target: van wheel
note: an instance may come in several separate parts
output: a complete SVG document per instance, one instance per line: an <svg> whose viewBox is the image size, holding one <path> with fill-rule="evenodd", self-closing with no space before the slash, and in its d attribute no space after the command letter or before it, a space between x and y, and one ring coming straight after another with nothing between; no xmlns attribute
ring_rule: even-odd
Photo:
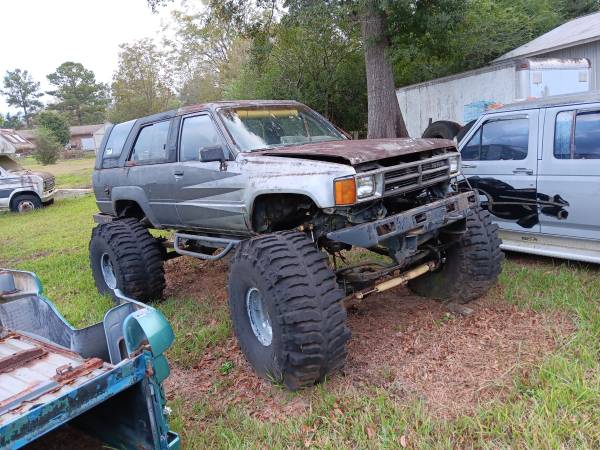
<svg viewBox="0 0 600 450"><path fill-rule="evenodd" d="M36 209L42 208L42 203L40 199L35 195L31 194L17 194L11 201L10 207L11 211L21 213L30 211Z"/></svg>
<svg viewBox="0 0 600 450"><path fill-rule="evenodd" d="M496 283L504 256L500 249L501 240L498 235L498 226L492 222L490 212L478 207L471 210L467 218L467 230L457 243L445 251L443 264L438 270L409 281L408 286L415 293L422 296L461 303L467 303L481 297Z"/></svg>
<svg viewBox="0 0 600 450"><path fill-rule="evenodd" d="M159 241L150 234L137 220L128 218L98 225L93 229L89 247L90 262L95 283L100 293L114 295L114 289L118 289L128 296L144 302L161 298L165 285L162 247Z"/></svg>
<svg viewBox="0 0 600 450"><path fill-rule="evenodd" d="M234 330L242 352L259 375L272 381L282 383L291 390L307 387L321 381L330 373L344 366L346 355L346 343L351 335L346 325L346 312L342 303L343 293L327 263L327 259L304 233L292 232L282 232L265 235L245 241L239 244L230 264L228 283L230 312Z"/></svg>

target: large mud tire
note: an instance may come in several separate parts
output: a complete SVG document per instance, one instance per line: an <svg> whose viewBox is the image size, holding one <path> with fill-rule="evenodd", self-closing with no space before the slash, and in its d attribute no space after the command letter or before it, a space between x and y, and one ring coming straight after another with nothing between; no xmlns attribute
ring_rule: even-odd
<svg viewBox="0 0 600 450"><path fill-rule="evenodd" d="M289 389L294 390L310 386L323 380L328 374L343 367L346 357L346 343L351 335L346 325L346 312L342 303L343 293L337 284L335 276L327 264L327 259L304 233L292 232L280 232L254 238L240 243L230 262L228 284L230 312L234 330L243 353L259 375L272 381L282 383ZM270 342L268 332L254 330L259 326L251 317L258 309L247 306L256 304L259 299L270 323Z"/></svg>
<svg viewBox="0 0 600 450"><path fill-rule="evenodd" d="M498 236L498 226L492 223L489 212L481 208L472 209L467 219L467 231L456 244L446 250L443 265L437 270L410 281L407 286L418 295L460 303L467 303L484 295L496 282L501 270L503 255L499 247L501 242Z"/></svg>
<svg viewBox="0 0 600 450"><path fill-rule="evenodd" d="M115 287L119 289L128 296L144 302L160 299L165 287L165 281L163 263L163 252L160 242L149 233L136 219L129 218L116 220L112 222L98 225L93 229L89 248L90 262L94 279L99 292L103 294L112 294ZM114 279L110 278L111 269Z"/></svg>
<svg viewBox="0 0 600 450"><path fill-rule="evenodd" d="M457 136L461 129L461 127L458 123L450 121L437 121L428 126L421 136L424 138L439 138L452 140Z"/></svg>

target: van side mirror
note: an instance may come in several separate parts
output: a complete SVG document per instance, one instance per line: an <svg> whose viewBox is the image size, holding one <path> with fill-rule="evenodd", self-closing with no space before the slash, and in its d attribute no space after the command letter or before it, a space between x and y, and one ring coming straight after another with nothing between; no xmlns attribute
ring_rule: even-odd
<svg viewBox="0 0 600 450"><path fill-rule="evenodd" d="M202 162L207 162L218 161L222 162L227 160L223 146L213 146L211 147L204 147L199 150L199 160Z"/></svg>

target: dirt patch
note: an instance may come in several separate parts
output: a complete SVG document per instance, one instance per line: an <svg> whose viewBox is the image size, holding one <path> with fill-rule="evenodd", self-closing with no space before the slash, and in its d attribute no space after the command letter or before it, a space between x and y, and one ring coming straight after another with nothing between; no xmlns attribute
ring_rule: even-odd
<svg viewBox="0 0 600 450"><path fill-rule="evenodd" d="M436 415L444 417L471 411L481 402L504 396L508 391L516 373L525 373L558 345L562 337L575 330L573 324L564 315L541 313L520 309L503 301L499 287L486 297L470 305L476 311L466 318L452 314L439 302L414 296L406 288L399 288L366 300L349 311L349 323L352 333L345 372L334 376L328 383L328 388L341 393L367 390L373 387L385 389L400 400L421 398ZM191 370L175 368L165 385L169 399L179 398L190 404L200 402L208 406L208 414L218 415L224 408L234 405L244 408L251 415L264 420L274 420L305 412L309 406L313 389L293 394L256 377L239 350L234 338L230 338L226 343L209 349ZM169 295L181 295L180 288L188 296L204 296L210 291L226 302L224 279L225 264L209 269L204 264L201 277L195 269L183 260L167 267Z"/></svg>
<svg viewBox="0 0 600 450"><path fill-rule="evenodd" d="M413 396L423 399L430 409L443 416L470 411L480 403L507 392L516 373L525 373L547 353L557 347L561 338L574 330L573 323L561 314L543 314L520 309L500 299L498 287L486 297L470 305L475 313L465 318L450 313L441 303L413 296L405 288L381 295L360 306L358 310L350 314L350 326L353 332L345 376L341 382L347 385L379 386L402 398Z"/></svg>
<svg viewBox="0 0 600 450"><path fill-rule="evenodd" d="M203 302L207 296L222 302L227 300L226 284L228 268L228 264L226 259L220 260L213 262L205 261L193 258L177 258L169 261L165 264L166 286L164 293L166 297L174 297L193 298Z"/></svg>

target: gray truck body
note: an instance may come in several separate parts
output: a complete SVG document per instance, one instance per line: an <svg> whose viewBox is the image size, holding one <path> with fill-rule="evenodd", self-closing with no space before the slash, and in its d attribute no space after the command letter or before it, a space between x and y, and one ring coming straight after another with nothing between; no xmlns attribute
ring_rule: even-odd
<svg viewBox="0 0 600 450"><path fill-rule="evenodd" d="M463 161L463 172L472 187L479 189L481 205L488 208L499 227L504 249L548 256L600 263L600 212L596 206L600 195L600 91L583 94L550 97L542 100L517 103L482 115L459 143Z"/></svg>
<svg viewBox="0 0 600 450"><path fill-rule="evenodd" d="M422 189L451 179L457 175L458 167L454 166L454 174L450 169L450 159L458 158L452 141L436 139L379 140L353 141L340 134L339 140L296 145L245 152L240 150L218 116L218 109L234 105L246 107L283 106L294 108L304 106L295 102L253 101L229 103L223 102L180 109L117 125L108 131L97 159L93 180L94 190L100 212L109 217L121 216L127 207L139 208L154 228L178 229L213 235L243 238L259 232L253 215L258 199L267 195L289 194L301 196L309 200L318 209L326 211L336 208L334 180L365 174L374 174L381 183L377 193L371 197L358 200L357 204L365 204L391 196ZM226 161L182 161L180 145L182 126L186 119L199 116L209 116L227 156ZM132 161L132 149L141 130L148 126L165 121L169 123L164 160L141 163ZM122 148L112 149L109 138L114 131L124 134ZM396 180L399 170L413 170L402 180ZM398 159L409 158L410 163Z"/></svg>

